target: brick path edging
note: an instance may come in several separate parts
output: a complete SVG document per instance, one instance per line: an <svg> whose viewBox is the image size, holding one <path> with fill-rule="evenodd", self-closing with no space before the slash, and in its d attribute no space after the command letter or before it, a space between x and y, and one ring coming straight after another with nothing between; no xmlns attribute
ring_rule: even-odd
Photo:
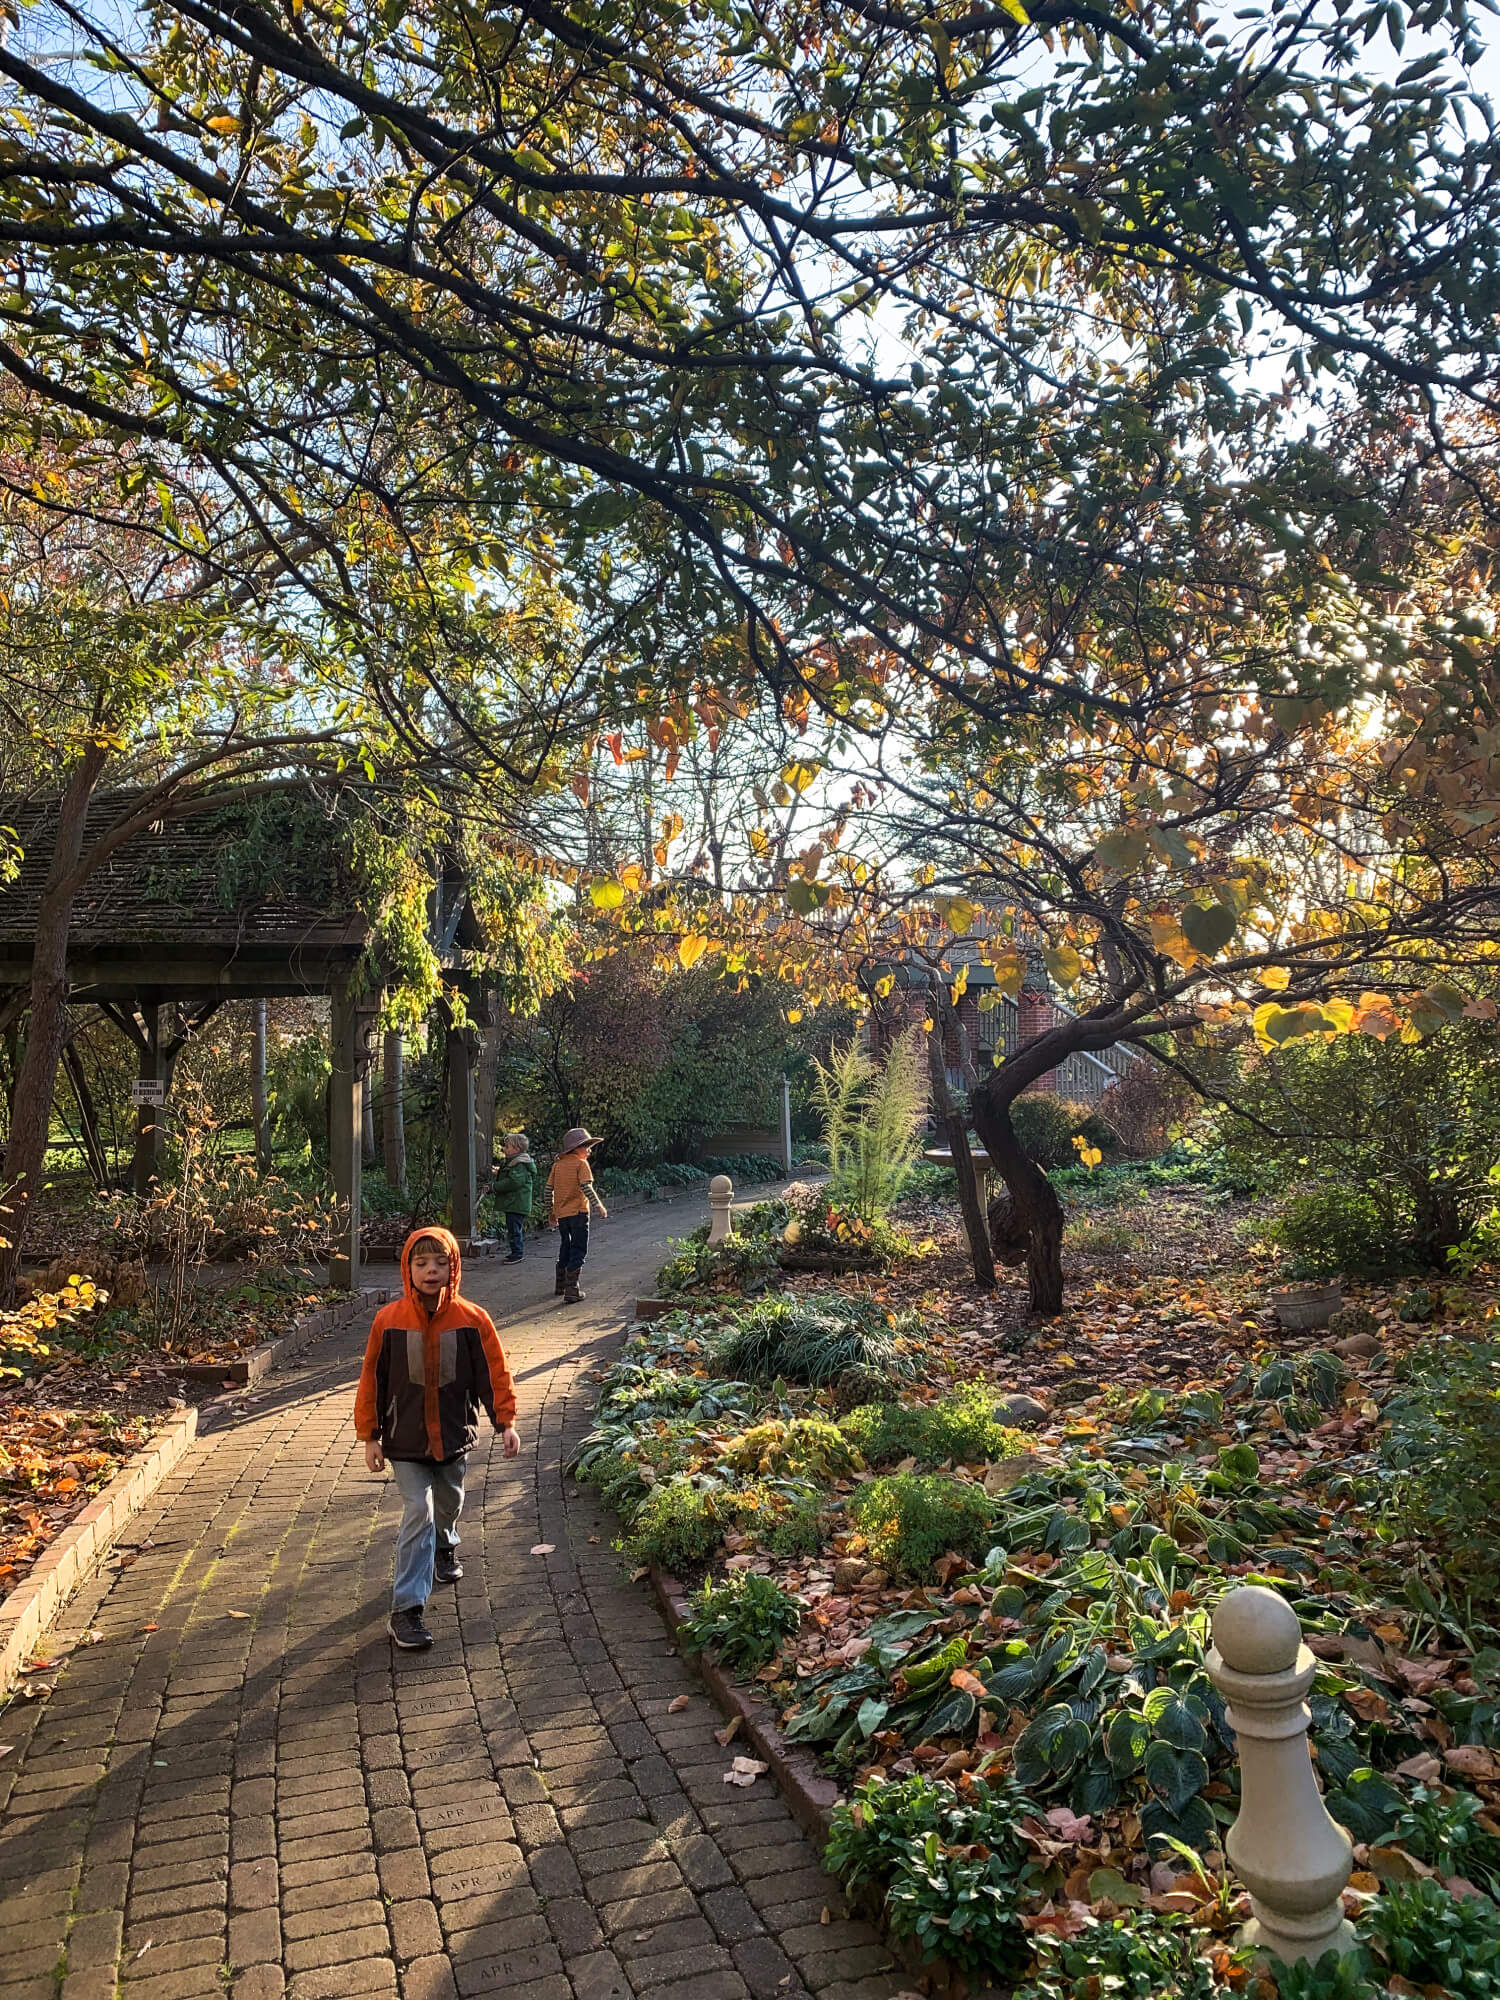
<svg viewBox="0 0 1500 2000"><path fill-rule="evenodd" d="M130 1520L158 1488L196 1437L199 1411L193 1406L141 1451L134 1455L43 1553L26 1579L0 1605L0 1696L9 1691L42 1636L73 1591L97 1567Z"/></svg>
<svg viewBox="0 0 1500 2000"><path fill-rule="evenodd" d="M718 1706L727 1716L740 1718L740 1734L766 1764L791 1813L820 1851L828 1839L833 1809L842 1795L839 1786L821 1773L813 1754L788 1742L775 1721L769 1706L757 1700L725 1674L711 1650L687 1657ZM845 1891L851 1902L877 1929L890 1952L931 1994L961 2000L971 1992L962 1975L942 1961L926 1960L911 1940L894 1935L886 1921L883 1898ZM648 1576L666 1627L674 1640L682 1623L691 1615L686 1592L677 1577L651 1564Z"/></svg>
<svg viewBox="0 0 1500 2000"><path fill-rule="evenodd" d="M168 1372L190 1383L231 1383L238 1387L250 1387L285 1360L301 1352L310 1343L328 1333L341 1331L360 1316L387 1302L391 1294L388 1287L366 1288L342 1301L300 1316L285 1334L253 1348L249 1353L225 1364L203 1363L185 1364Z"/></svg>

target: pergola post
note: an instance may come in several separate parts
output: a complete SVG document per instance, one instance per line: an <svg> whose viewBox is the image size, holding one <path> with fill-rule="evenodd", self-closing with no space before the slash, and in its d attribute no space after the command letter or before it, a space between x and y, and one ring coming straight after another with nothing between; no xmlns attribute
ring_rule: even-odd
<svg viewBox="0 0 1500 2000"><path fill-rule="evenodd" d="M475 1075L479 1040L475 1028L448 1025L447 1033L448 1097L448 1171L450 1195L450 1226L461 1245L466 1246L474 1239L478 1200L475 1131Z"/></svg>
<svg viewBox="0 0 1500 2000"><path fill-rule="evenodd" d="M135 1194L142 1199L149 1198L159 1171L164 1115L162 1104L139 1102L136 1115L136 1140L133 1159L133 1185ZM160 1027L161 1007L156 999L143 999L139 1008L145 1034L138 1051L138 1080L144 1085L167 1084L167 1066L163 1058Z"/></svg>
<svg viewBox="0 0 1500 2000"><path fill-rule="evenodd" d="M334 1288L355 1290L359 1273L362 1189L362 1117L366 1062L362 1015L347 980L339 980L332 989L330 1108L330 1161L335 1208L329 1254L329 1283Z"/></svg>

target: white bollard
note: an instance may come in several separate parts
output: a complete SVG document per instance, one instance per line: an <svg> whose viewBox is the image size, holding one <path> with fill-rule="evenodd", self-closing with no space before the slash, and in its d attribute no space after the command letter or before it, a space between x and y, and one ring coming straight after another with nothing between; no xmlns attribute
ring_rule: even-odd
<svg viewBox="0 0 1500 2000"><path fill-rule="evenodd" d="M1351 1837L1328 1814L1316 1781L1307 1742L1310 1714L1306 1702L1317 1664L1302 1640L1296 1613L1273 1589L1244 1585L1222 1598L1213 1617L1213 1645L1206 1658L1207 1671L1228 1705L1228 1719L1236 1734L1241 1776L1241 1809L1225 1843L1228 1857L1250 1893L1254 1917L1241 1931L1238 1942L1289 1964L1355 1948L1354 1931L1343 1915L1341 1896L1353 1866Z"/></svg>
<svg viewBox="0 0 1500 2000"><path fill-rule="evenodd" d="M733 1183L727 1175L718 1175L711 1180L709 1186L710 1222L708 1244L712 1246L722 1242L731 1234L732 1225Z"/></svg>

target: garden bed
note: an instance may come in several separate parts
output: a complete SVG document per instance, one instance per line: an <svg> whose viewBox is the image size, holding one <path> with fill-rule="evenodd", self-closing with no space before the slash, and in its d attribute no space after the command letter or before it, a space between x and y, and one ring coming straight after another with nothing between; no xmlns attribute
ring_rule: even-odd
<svg viewBox="0 0 1500 2000"><path fill-rule="evenodd" d="M1031 1322L1018 1292L976 1297L951 1216L929 1208L930 1253L871 1278L811 1280L747 1306L719 1292L639 1330L605 1380L599 1424L578 1466L619 1509L632 1558L701 1582L682 1640L714 1649L857 1810L835 1810L830 1861L852 1889L877 1896L900 1932L975 1978L1017 1982L1038 2000L1096 1990L1203 1995L1253 1990L1226 1941L1244 1906L1221 1849L1238 1804L1232 1738L1202 1663L1213 1602L1239 1579L1265 1580L1292 1601L1321 1665L1313 1699L1315 1753L1332 1808L1359 1843L1349 1907L1362 1923L1368 1977L1298 1989L1301 2000L1392 1991L1480 1995L1500 1955L1500 1673L1493 1471L1500 1360L1483 1341L1500 1313L1494 1288L1411 1284L1354 1294L1370 1318L1336 1355L1328 1334L1286 1335L1267 1307L1278 1268L1218 1191L1167 1188L1173 1223L1136 1246L1071 1229L1070 1310L1054 1323ZM996 1414L1002 1391L1029 1393L1041 1410L1024 1436Z"/></svg>
<svg viewBox="0 0 1500 2000"><path fill-rule="evenodd" d="M182 1414L196 1389L247 1386L287 1354L367 1303L327 1291L315 1273L239 1268L231 1273L198 1271L191 1283L158 1299L150 1283L135 1304L115 1309L89 1281L44 1294L34 1303L0 1314L0 1600L27 1578L38 1559L120 1469Z"/></svg>

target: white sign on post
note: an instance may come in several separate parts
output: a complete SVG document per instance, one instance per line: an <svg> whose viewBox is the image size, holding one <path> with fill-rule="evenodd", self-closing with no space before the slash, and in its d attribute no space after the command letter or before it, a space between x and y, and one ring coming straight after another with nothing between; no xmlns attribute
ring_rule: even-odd
<svg viewBox="0 0 1500 2000"><path fill-rule="evenodd" d="M137 1079L131 1083L130 1097L131 1105L159 1107L165 1105L166 1085L163 1079Z"/></svg>

